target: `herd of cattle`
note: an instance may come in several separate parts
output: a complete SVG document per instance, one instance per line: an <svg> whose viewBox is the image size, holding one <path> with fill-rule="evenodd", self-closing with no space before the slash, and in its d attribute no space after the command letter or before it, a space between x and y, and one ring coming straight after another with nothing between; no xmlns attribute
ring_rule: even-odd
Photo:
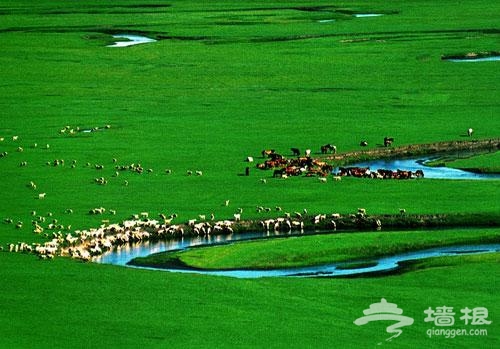
<svg viewBox="0 0 500 349"><path fill-rule="evenodd" d="M273 170L273 177L284 178L291 176L298 176L303 175L307 177L318 176L323 178L333 174L338 179L343 176L349 176L361 178L394 179L400 179L423 178L424 174L422 170L412 171L399 169L395 171L387 169L378 169L374 172L367 167L340 167L334 171L334 166L326 162L324 158L315 158L311 157L311 150L307 149L302 157L299 148L290 148L293 158L288 158L278 153L273 149L266 149L261 152L262 157L267 159L262 163L257 164L257 168L264 170ZM336 154L337 150L336 146L331 144L327 144L320 147L321 154ZM390 146L394 140L392 137L384 137L384 147Z"/></svg>
<svg viewBox="0 0 500 349"><path fill-rule="evenodd" d="M339 176L351 176L361 178L393 179L402 179L423 178L424 174L422 170L411 171L407 170L399 170L399 169L395 171L386 169L378 169L375 171L371 171L369 167L339 167L339 170L336 175Z"/></svg>

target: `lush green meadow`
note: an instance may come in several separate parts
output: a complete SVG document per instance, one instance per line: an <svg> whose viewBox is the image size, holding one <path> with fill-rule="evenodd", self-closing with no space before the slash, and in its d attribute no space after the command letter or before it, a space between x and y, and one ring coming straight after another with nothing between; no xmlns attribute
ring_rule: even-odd
<svg viewBox="0 0 500 349"><path fill-rule="evenodd" d="M500 180L448 180L378 181L350 178L324 184L313 178L273 179L270 171L261 171L243 160L250 155L259 163L262 149L274 149L290 157L290 147L310 148L317 157L322 144L334 143L340 153L359 149L360 140L368 141L368 149L381 147L385 136L395 137L394 146L466 139L466 129L474 128L473 140L500 137L498 82L500 78L499 62L454 63L441 60L442 55L499 50L498 5L490 1L362 1L334 3L323 1L172 1L165 4L155 1L106 1L4 0L0 5L0 155L0 206L0 244L43 241L45 236L33 234L31 221L41 215L70 231L100 226L103 220L118 222L140 212L178 214L178 223L212 212L217 219L231 218L238 208L243 208L242 219L268 218L279 213L256 213L255 206L282 207L284 211L349 214L362 207L370 214L398 214L400 207L413 214L451 213L492 215L500 213ZM1 252L0 257L1 295L0 347L264 347L329 347L341 342L343 347L372 347L386 338L385 327L352 325L365 308L384 297L411 313L417 321L392 342L401 347L494 347L498 342L498 256L462 257L421 270L397 276L348 280L314 280L282 279L242 280L173 274L81 263L61 258L45 263L32 256ZM488 337L426 339L425 330L431 326L418 318L427 307L446 306L487 306L492 323ZM135 33L158 39L153 43L122 48L110 48L115 33ZM499 154L469 159L456 167L499 169ZM117 171L114 167L140 163L145 172ZM87 213L94 207L106 207L104 216ZM379 17L356 18L352 14L380 13ZM203 176L187 176L187 171L203 171ZM95 178L105 178L107 185L96 184ZM242 175L250 165L250 176Z"/></svg>

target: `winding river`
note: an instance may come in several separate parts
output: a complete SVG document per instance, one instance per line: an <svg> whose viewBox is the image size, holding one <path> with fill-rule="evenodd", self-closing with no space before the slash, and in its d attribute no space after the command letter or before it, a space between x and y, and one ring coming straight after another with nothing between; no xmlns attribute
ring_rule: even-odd
<svg viewBox="0 0 500 349"><path fill-rule="evenodd" d="M206 270L181 268L177 269L171 268L166 269L133 266L126 264L134 258L146 256L150 254L160 252L184 250L192 247L220 245L238 241L270 238L268 233L248 233L246 234L235 234L224 236L187 238L177 240L150 242L123 247L106 253L93 260L98 263L120 265L135 268L173 272L223 276L237 278L287 277L322 277L357 276L375 273L389 272L397 270L402 262L436 257L483 253L500 252L500 244L470 245L452 246L433 248L394 255L364 260L355 260L324 265L282 269L260 270L237 269L233 270ZM363 265L359 267L349 267L356 264Z"/></svg>
<svg viewBox="0 0 500 349"><path fill-rule="evenodd" d="M213 246L219 244L225 244L243 240L273 238L279 236L287 236L308 235L303 233L271 233L256 232L251 233L185 238L165 241L145 242L138 244L122 246L97 257L93 261L99 263L175 272L214 275L242 278L279 277L328 277L369 274L394 271L399 268L402 262L442 256L451 256L461 254L500 252L500 244L486 245L475 245L442 247L410 252L376 259L354 261L309 267L285 269L265 270L207 270L185 269L161 269L130 266L126 263L137 257L142 257L158 252L182 250L198 246ZM444 179L469 179L482 180L500 178L500 174L480 174L444 167L425 167L425 162L432 159L426 158L417 159L387 160L376 160L358 163L351 166L368 167L375 169L381 168L394 170L401 169L415 171L419 169L424 170L425 178ZM365 267L351 268L347 265L362 263Z"/></svg>

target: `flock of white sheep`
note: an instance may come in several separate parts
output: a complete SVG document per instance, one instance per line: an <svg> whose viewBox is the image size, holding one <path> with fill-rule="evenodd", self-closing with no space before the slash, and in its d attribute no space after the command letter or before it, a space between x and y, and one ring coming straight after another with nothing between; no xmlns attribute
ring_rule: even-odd
<svg viewBox="0 0 500 349"><path fill-rule="evenodd" d="M43 234L49 240L43 243L33 243L29 244L24 242L12 243L8 245L8 251L13 252L32 253L43 259L51 259L57 256L67 256L85 261L91 261L93 257L98 256L116 247L131 243L185 236L202 236L226 234L232 234L235 230L235 225L244 225L249 222L241 222L243 209L237 208L232 220L216 221L213 212L207 220L206 215L199 215L197 219L191 219L185 223L173 224L172 221L178 217L175 213L170 216L159 213L159 220L150 219L148 212L142 212L119 224L110 224L109 219L103 219L101 227L94 229L73 231L71 225L65 226L52 217L50 211L46 216L38 215L36 211L31 211L33 234ZM283 217L262 220L258 223L264 231L280 231L303 230L306 219L314 226L325 226L325 221L330 228L336 229L336 220L341 218L340 214L321 214L309 217L306 209L304 212L285 213ZM113 177L118 177L121 171L129 171L140 174L145 171L141 164L117 165L117 160L113 159L115 173ZM87 212L91 215L116 215L116 210L99 207L94 207ZM60 134L73 135L79 132L87 132L77 128L66 126L60 130ZM65 161L61 159L56 159L45 163L54 167L65 166ZM366 217L366 210L360 208L357 213L350 216L353 220ZM94 178L94 182L101 185L106 185L109 181L103 176ZM87 163L87 167L100 171L104 169L104 165ZM199 170L187 170L186 175L202 176L203 172ZM35 192L38 187L34 181L30 181L26 186ZM257 206L257 212L270 212L271 208ZM38 192L36 198L42 200L46 198L47 192ZM72 159L70 167L75 168L78 161ZM7 217L4 222L9 224L15 221ZM19 229L23 227L23 222L18 221L16 225ZM12 136L12 142L18 142L19 136ZM73 209L66 209L65 214L73 214ZM24 152L24 148L20 146L16 150L20 153ZM225 200L223 206L229 206L229 200ZM0 156L7 156L9 152L2 152ZM171 174L172 170L166 169L165 174ZM93 128L89 132L97 131L101 128ZM275 211L282 211L282 207L276 207ZM382 224L377 220L376 224L379 228ZM20 166L26 166L27 162L22 162ZM4 142L5 138L0 138L0 142ZM31 148L37 148L36 142ZM51 148L47 143L45 149ZM148 169L148 174L154 171ZM110 129L109 125L103 129ZM0 245L0 250L5 249ZM125 180L124 185L129 184Z"/></svg>

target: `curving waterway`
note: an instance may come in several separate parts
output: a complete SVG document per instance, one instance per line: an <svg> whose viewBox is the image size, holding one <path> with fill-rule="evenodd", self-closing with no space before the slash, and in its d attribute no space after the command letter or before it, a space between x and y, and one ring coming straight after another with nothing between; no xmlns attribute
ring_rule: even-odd
<svg viewBox="0 0 500 349"><path fill-rule="evenodd" d="M260 270L237 269L233 270L207 270L183 268L156 268L133 266L126 264L136 257L143 257L154 253L184 250L194 247L205 246L214 246L238 241L270 238L269 233L248 233L244 234L234 234L223 236L184 238L177 240L150 242L122 247L106 253L94 259L96 263L111 264L143 269L168 271L173 272L222 276L238 278L287 277L324 277L357 276L375 273L391 272L400 268L402 262L425 259L434 257L464 255L468 254L500 252L500 244L464 245L433 248L377 258L334 263L324 265L295 268ZM356 267L349 267L356 264L364 266Z"/></svg>

